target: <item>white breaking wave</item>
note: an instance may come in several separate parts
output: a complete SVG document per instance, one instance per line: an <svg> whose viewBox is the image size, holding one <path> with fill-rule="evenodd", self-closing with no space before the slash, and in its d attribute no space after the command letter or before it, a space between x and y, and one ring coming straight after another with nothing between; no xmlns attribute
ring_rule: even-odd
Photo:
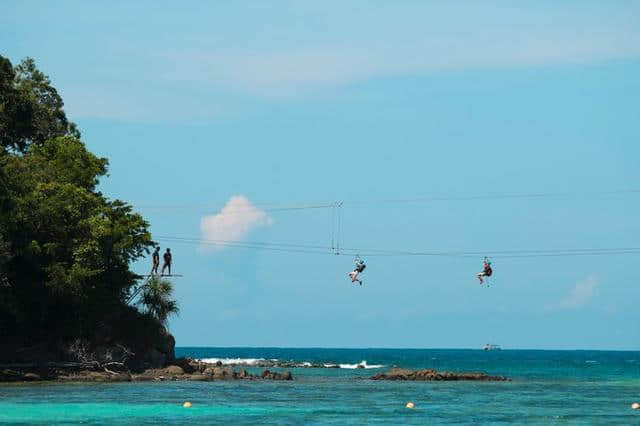
<svg viewBox="0 0 640 426"><path fill-rule="evenodd" d="M386 366L382 365L368 365L366 359L356 364L349 364L345 363L337 364L326 363L322 364L315 364L307 361L301 362L286 361L284 362L278 359L252 358L202 358L195 361L198 361L213 364L219 363L222 365L249 366L273 366L286 365L288 367L299 367L306 368L322 366L326 368L332 368L355 369L359 368L368 369L382 368Z"/></svg>
<svg viewBox="0 0 640 426"><path fill-rule="evenodd" d="M341 368L348 369L354 369L359 368L370 369L381 368L385 366L383 365L368 365L366 361L367 360L364 360L357 364L339 364L340 369ZM327 366L326 363L325 366Z"/></svg>
<svg viewBox="0 0 640 426"><path fill-rule="evenodd" d="M263 358L203 358L196 360L201 362L210 363L215 363L219 362L223 365L246 365L248 366L260 364L266 360Z"/></svg>

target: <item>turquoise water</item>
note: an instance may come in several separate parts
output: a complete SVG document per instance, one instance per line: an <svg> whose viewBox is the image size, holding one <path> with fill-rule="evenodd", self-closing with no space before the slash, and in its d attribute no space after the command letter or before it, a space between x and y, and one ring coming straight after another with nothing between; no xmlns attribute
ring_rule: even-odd
<svg viewBox="0 0 640 426"><path fill-rule="evenodd" d="M352 368L330 369L293 368L294 382L169 382L147 383L0 385L0 422L11 423L155 424L159 423L194 424L239 423L294 424L451 424L489 424L493 423L544 424L640 424L640 412L631 410L630 403L640 400L640 352L578 351L538 351L508 350L487 352L476 350L336 349L221 348L178 348L177 354L196 358L241 359L249 360L260 358L288 361L339 364L352 367L365 360L368 366L385 365L379 368L359 369ZM392 366L477 371L510 376L514 381L485 383L463 382L432 382L422 383L369 381L368 377ZM182 408L182 403L187 400L193 403L193 408ZM417 407L412 411L404 407L409 400Z"/></svg>

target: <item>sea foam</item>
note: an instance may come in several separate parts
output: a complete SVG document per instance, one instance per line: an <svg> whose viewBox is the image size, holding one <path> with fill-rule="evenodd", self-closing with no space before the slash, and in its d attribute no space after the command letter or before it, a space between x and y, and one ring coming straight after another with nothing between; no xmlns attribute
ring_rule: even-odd
<svg viewBox="0 0 640 426"><path fill-rule="evenodd" d="M357 364L338 364L340 368L349 369L354 369L358 368L371 369L381 368L385 366L383 365L368 365L366 360L364 360Z"/></svg>
<svg viewBox="0 0 640 426"><path fill-rule="evenodd" d="M266 360L263 358L202 358L197 361L216 364L215 363L219 362L223 365L248 365L246 366L258 365Z"/></svg>
<svg viewBox="0 0 640 426"><path fill-rule="evenodd" d="M368 365L366 359L357 364L341 363L338 364L326 363L317 364L306 361L301 362L291 361L284 361L277 359L255 358L220 358L212 357L210 358L205 358L197 359L197 361L214 364L219 362L221 365L266 367L282 367L315 368L331 368L354 369L360 368L367 369L373 369L386 367L383 365Z"/></svg>

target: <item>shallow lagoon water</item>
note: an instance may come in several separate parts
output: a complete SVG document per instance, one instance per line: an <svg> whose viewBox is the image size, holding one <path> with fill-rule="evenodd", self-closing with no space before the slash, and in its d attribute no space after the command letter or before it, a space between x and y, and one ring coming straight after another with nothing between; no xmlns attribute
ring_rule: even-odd
<svg viewBox="0 0 640 426"><path fill-rule="evenodd" d="M0 421L5 423L110 424L174 423L178 424L255 423L278 424L488 424L508 423L531 424L640 424L640 412L631 410L630 403L640 400L640 352L578 351L535 351L513 350L494 351L468 350L346 349L221 348L178 348L177 355L204 358L278 359L285 361L346 364L384 365L386 367L366 369L294 368L294 382L168 382L144 383L0 385ZM512 382L383 382L366 380L372 375L393 366L463 371L479 371L512 377ZM407 401L415 402L415 410L404 408ZM194 405L183 409L182 403L188 400Z"/></svg>

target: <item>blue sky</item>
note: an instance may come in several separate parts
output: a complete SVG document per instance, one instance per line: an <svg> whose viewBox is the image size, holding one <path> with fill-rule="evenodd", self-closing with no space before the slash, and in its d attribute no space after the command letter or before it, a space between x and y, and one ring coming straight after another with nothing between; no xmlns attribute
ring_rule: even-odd
<svg viewBox="0 0 640 426"><path fill-rule="evenodd" d="M369 254L373 249L483 252L640 246L640 193L603 194L640 188L640 6L635 2L502 2L188 2L179 6L170 2L10 2L0 15L0 53L15 62L31 55L62 93L69 117L78 123L91 150L110 159L110 175L100 186L107 195L130 201L150 222L153 235L328 246L331 238L331 210L269 210L274 207L343 201L341 244ZM365 286L355 288L345 279L353 258L328 254L294 253L161 241L175 253L176 293L183 312L169 323L179 345L238 346L438 347L479 347L490 341L508 348L559 348L640 349L638 254L570 257L494 257L495 275L490 288L479 287L475 278L482 257L383 256L366 258ZM457 200L482 194L569 193L559 197ZM387 203L382 200L420 198L424 201ZM142 273L150 267L146 260L134 266ZM227 204L226 215L216 217Z"/></svg>

